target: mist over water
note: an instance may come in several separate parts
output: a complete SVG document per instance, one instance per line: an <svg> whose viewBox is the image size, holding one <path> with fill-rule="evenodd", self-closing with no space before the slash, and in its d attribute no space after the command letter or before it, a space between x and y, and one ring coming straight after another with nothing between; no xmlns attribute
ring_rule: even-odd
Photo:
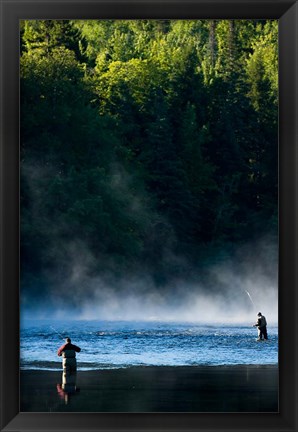
<svg viewBox="0 0 298 432"><path fill-rule="evenodd" d="M87 273L87 259L83 257L79 263L79 255L74 262L72 278L54 286L49 294L40 301L24 301L21 315L22 319L39 318L45 318L69 320L106 320L116 321L123 320L175 322L224 323L241 323L251 325L256 320L256 315L260 310L266 317L269 325L276 325L278 320L277 255L274 244L261 242L257 245L243 247L236 255L234 260L223 261L204 272L204 275L196 274L191 281L184 279L177 279L162 287L157 286L153 278L148 274L118 279L111 274L107 276L89 277Z"/></svg>
<svg viewBox="0 0 298 432"><path fill-rule="evenodd" d="M275 296L271 293L267 294L267 300L263 303L264 307L253 309L248 302L240 298L239 292L236 299L231 295L227 296L219 295L214 296L199 294L188 295L184 297L172 299L165 295L164 296L153 293L142 297L129 295L117 294L106 291L100 294L91 301L85 300L80 307L69 307L65 304L59 304L55 307L52 305L48 307L41 304L32 309L28 308L23 311L22 315L24 319L37 318L46 318L70 320L74 319L91 320L97 319L115 321L122 320L165 321L210 323L253 323L256 319L256 315L259 310L266 316L269 323L277 324L277 304Z"/></svg>
<svg viewBox="0 0 298 432"><path fill-rule="evenodd" d="M46 245L47 254L51 257L51 269L42 269L41 275L30 274L30 284L24 276L21 285L21 319L44 318L71 320L131 320L215 323L251 323L255 321L256 314L260 311L266 316L268 323L277 324L278 318L278 255L277 240L275 236L263 233L259 238L238 246L221 245L221 250L212 249L212 256L206 260L206 266L198 259L197 266L194 260L190 263L184 254L179 255L173 246L176 241L174 230L164 216L160 224L167 227L164 242L157 251L160 260L155 262L156 270L145 265L125 271L117 266L116 258L112 255L95 255L87 243L75 236L71 241L64 241L63 233L67 232L67 226L54 224L48 219L42 220L41 216L43 207L43 190L39 183L45 182L49 174L43 170L39 170L27 163L22 166L23 175L27 180L32 203L31 212L32 219L40 224L47 222L46 230L50 235L50 240ZM111 186L113 190L119 188L120 195L131 180L119 166L112 165ZM136 195L127 211L140 221L148 211L145 198L141 193ZM152 241L156 243L160 235L158 227L152 227ZM163 283L158 282L155 273L162 273Z"/></svg>
<svg viewBox="0 0 298 432"><path fill-rule="evenodd" d="M46 245L49 255L56 258L54 266L41 277L37 275L35 285L32 290L32 281L28 287L26 277L21 284L21 319L44 318L71 320L92 320L96 319L116 321L121 320L164 321L214 323L251 323L255 321L256 315L260 310L270 323L278 324L278 292L277 281L278 259L276 238L271 235L263 235L258 239L242 245L231 253L223 249L213 256L205 267L202 263L189 263L183 254L179 255L174 251L172 246L175 242L174 230L168 228L166 240L160 251L160 261L156 266L166 270L163 283L158 283L153 270L145 266L126 273L120 272L113 256L95 256L88 245L78 238L74 238L70 241L61 243L61 235L67 228L63 226L56 227L49 223L51 242ZM39 187L34 187L34 182L31 177L46 176L45 172L34 170L25 165L23 175L30 179L32 202L36 204L31 209L33 219L40 221L43 195ZM123 170L119 170L111 176L114 188L125 186L129 180L125 178ZM128 209L141 219L148 209L141 205L145 200L141 196L137 204L134 200L135 209ZM159 235L157 227L157 232L151 231L155 242ZM172 275L169 269L173 269Z"/></svg>

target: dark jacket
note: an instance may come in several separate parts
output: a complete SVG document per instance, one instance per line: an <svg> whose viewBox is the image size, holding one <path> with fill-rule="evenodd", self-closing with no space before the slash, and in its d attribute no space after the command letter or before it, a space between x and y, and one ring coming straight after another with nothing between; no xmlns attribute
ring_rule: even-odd
<svg viewBox="0 0 298 432"><path fill-rule="evenodd" d="M256 325L259 329L262 328L266 327L267 325L266 319L265 316L260 316L257 321Z"/></svg>

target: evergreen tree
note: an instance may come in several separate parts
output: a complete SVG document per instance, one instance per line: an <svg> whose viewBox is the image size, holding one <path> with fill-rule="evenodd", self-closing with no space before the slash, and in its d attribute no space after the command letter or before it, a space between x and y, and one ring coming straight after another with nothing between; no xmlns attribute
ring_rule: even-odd
<svg viewBox="0 0 298 432"><path fill-rule="evenodd" d="M55 275L55 280L71 279L73 275L71 266L77 245L88 251L88 271L90 275L116 272L119 278L125 274L137 272L140 267L153 274L156 282L161 286L171 278L188 275L188 262L204 268L204 263L262 233L277 233L277 122L278 97L277 46L278 27L276 21L228 20L97 20L88 21L25 20L20 25L21 45L21 245L22 277L37 296L39 280L45 285L53 283L50 275Z"/></svg>

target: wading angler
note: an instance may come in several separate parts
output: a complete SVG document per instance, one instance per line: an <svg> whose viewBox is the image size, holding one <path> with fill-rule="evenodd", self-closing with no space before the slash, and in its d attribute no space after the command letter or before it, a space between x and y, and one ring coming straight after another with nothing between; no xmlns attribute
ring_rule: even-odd
<svg viewBox="0 0 298 432"><path fill-rule="evenodd" d="M59 348L58 351L58 356L62 356L63 358L62 364L63 366L63 372L66 376L67 375L75 374L77 369L76 354L76 352L80 352L81 350L79 347L71 343L71 340L68 336L66 339L66 343Z"/></svg>

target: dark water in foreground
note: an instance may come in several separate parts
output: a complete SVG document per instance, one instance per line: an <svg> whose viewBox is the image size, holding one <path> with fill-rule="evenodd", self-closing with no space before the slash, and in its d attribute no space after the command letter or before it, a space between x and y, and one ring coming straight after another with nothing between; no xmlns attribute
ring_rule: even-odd
<svg viewBox="0 0 298 432"><path fill-rule="evenodd" d="M61 372L56 371L26 370L21 371L21 411L34 412L164 412L278 412L278 366L243 365L241 366L218 366L136 367L87 371L78 371L75 381L70 377L66 384ZM69 425L66 416L59 420L60 430L69 430ZM136 428L130 428L125 424L127 431ZM178 417L174 426L178 428ZM169 429L167 424L161 430ZM229 430L233 430L235 426L231 425ZM184 430L184 423L179 429ZM30 430L35 429L33 424Z"/></svg>
<svg viewBox="0 0 298 432"><path fill-rule="evenodd" d="M135 366L197 366L201 365L212 366L219 365L256 364L269 365L278 363L278 327L268 327L269 342L256 342L257 333L256 329L250 326L224 325L211 326L187 323L138 322L64 321L39 320L22 323L21 334L21 369L61 370L61 360L57 355L57 350L64 341L62 337L70 336L73 343L81 347L82 351L77 355L79 370L124 368Z"/></svg>

